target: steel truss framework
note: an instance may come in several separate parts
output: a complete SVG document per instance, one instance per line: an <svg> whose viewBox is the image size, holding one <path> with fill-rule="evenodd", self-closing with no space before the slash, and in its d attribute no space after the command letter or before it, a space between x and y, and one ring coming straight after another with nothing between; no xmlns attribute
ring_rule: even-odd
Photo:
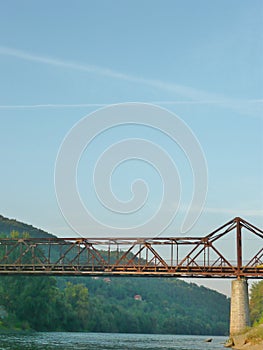
<svg viewBox="0 0 263 350"><path fill-rule="evenodd" d="M0 274L70 275L111 276L117 275L142 276L226 278L263 278L263 231L244 220L237 217L207 235L203 237L133 238L22 238L15 239L9 238L0 238ZM254 255L249 257L249 261L243 264L242 247L243 230L247 231L260 241L259 251ZM235 251L232 255L236 257L235 263L226 258L223 252L216 248L215 243L230 232L235 242Z"/></svg>

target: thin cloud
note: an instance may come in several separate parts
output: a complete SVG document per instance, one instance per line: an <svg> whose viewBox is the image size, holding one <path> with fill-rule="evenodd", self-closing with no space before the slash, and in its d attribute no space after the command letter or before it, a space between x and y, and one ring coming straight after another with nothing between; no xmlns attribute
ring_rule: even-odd
<svg viewBox="0 0 263 350"><path fill-rule="evenodd" d="M67 68L71 69L84 71L92 73L96 73L105 76L126 80L130 79L132 78L127 75L112 71L113 70L103 68L93 65L84 65L72 62L62 60L49 57L36 55L23 51L11 48L0 46L0 55L12 56L21 59L28 61L32 61L48 65L61 67L62 68Z"/></svg>
<svg viewBox="0 0 263 350"><path fill-rule="evenodd" d="M191 99L196 100L207 100L207 99L218 100L218 96L189 87L184 86L175 84L171 84L163 82L158 80L146 79L131 75L125 74L109 69L93 65L81 64L77 63L53 58L49 57L32 54L24 51L18 50L11 48L0 46L0 55L4 55L11 56L28 61L32 61L44 64L77 70L93 73L107 77L143 84L158 88L163 90L167 90L179 93Z"/></svg>
<svg viewBox="0 0 263 350"><path fill-rule="evenodd" d="M158 104L164 105L181 104L215 104L224 107L233 109L243 114L254 114L262 116L261 108L254 108L253 105L257 105L262 103L262 99L258 100L241 101L227 98L224 96L177 84L164 82L159 80L148 79L115 71L107 68L101 67L95 65L81 64L73 62L40 55L33 54L28 52L3 46L0 46L0 55L10 56L28 61L30 61L57 67L81 71L107 77L148 86L162 90L172 92L180 96L183 96L190 100L174 101L158 101ZM20 109L27 108L59 108L66 107L70 108L75 107L98 107L106 105L102 104L49 104L9 106L0 106L1 109L8 108Z"/></svg>

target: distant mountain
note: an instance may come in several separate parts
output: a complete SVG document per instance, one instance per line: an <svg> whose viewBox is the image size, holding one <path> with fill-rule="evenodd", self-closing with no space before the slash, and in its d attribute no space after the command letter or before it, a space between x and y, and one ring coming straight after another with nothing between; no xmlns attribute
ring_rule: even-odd
<svg viewBox="0 0 263 350"><path fill-rule="evenodd" d="M42 238L55 237L55 236L31 225L26 224L18 221L14 219L10 219L0 215L0 234L4 234L8 236L9 236L12 231L17 231L22 234L24 232L25 232L29 233L30 237L40 237Z"/></svg>

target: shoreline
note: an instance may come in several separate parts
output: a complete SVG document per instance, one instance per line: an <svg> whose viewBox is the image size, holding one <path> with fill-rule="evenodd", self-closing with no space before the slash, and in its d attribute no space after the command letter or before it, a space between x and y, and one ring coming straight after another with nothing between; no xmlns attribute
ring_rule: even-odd
<svg viewBox="0 0 263 350"><path fill-rule="evenodd" d="M249 329L246 332L239 334L231 336L228 341L225 345L226 348L230 348L238 350L262 350L263 348L263 324L260 325Z"/></svg>

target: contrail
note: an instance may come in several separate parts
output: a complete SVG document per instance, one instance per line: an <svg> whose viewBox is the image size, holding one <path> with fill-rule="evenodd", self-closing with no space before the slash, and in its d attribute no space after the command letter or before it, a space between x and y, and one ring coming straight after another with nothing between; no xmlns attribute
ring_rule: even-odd
<svg viewBox="0 0 263 350"><path fill-rule="evenodd" d="M96 107L104 107L113 104L118 103L120 102L113 102L109 103L91 103L65 104L61 103L55 104L39 104L17 105L0 105L0 109L12 109L16 110L23 109L42 109L47 108L45 109L68 108L75 108ZM216 104L219 102L217 101L200 101L184 100L178 101L174 100L176 101L143 101L143 103L146 103L158 105L178 105L199 104Z"/></svg>
<svg viewBox="0 0 263 350"><path fill-rule="evenodd" d="M53 109L60 108L72 108L99 107L103 107L108 105L109 104L95 103L85 103L81 104L42 104L22 105L0 105L0 109L4 109L2 110L9 109L19 110L24 109L50 109L55 108Z"/></svg>
<svg viewBox="0 0 263 350"><path fill-rule="evenodd" d="M12 56L23 60L36 62L48 65L77 70L95 74L103 76L135 83L143 84L163 90L174 92L181 95L185 96L192 100L224 100L226 99L219 96L189 87L172 83L167 83L159 80L147 79L127 74L122 73L106 68L101 67L94 65L81 64L77 63L54 58L32 54L31 53L3 46L0 46L0 55Z"/></svg>
<svg viewBox="0 0 263 350"><path fill-rule="evenodd" d="M118 102L100 103L76 103L68 104L59 103L55 104L51 103L43 104L36 104L14 105L0 105L0 110L23 110L46 109L64 109L77 108L100 108L105 107L109 105L120 103L118 100ZM244 101L239 101L239 103L232 104L231 108L239 111L243 115L250 115L251 117L262 118L262 108L263 100L248 100ZM214 105L225 106L223 101L217 100L176 100L174 101L140 101L142 102L166 107L174 105ZM137 101L129 101L132 102L139 102Z"/></svg>
<svg viewBox="0 0 263 350"><path fill-rule="evenodd" d="M122 73L107 68L101 67L95 65L81 64L73 62L45 56L33 54L28 52L3 46L0 46L0 55L10 56L25 60L58 67L81 71L102 76L153 87L162 90L171 92L184 97L188 100L161 101L149 102L150 103L162 105L191 104L212 104L237 111L242 114L255 116L256 117L262 117L262 99L246 100L240 100L228 98L224 96L173 83L169 83L158 80L142 78L137 76ZM26 105L13 105L15 106L4 105L0 106L0 109L22 109L45 108L69 108L92 107L102 107L108 104L103 103L87 104L48 104Z"/></svg>

